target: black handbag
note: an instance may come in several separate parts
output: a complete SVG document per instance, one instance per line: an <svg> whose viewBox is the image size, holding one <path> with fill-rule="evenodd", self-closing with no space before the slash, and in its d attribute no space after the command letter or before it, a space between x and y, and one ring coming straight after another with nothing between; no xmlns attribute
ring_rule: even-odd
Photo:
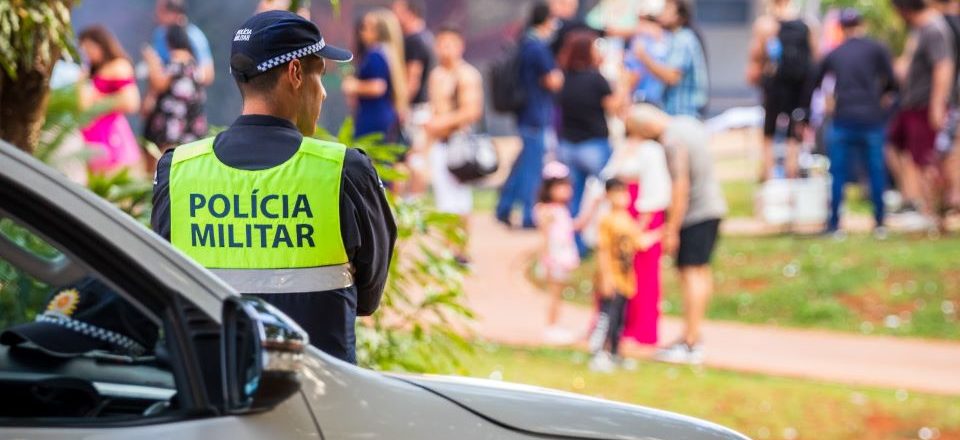
<svg viewBox="0 0 960 440"><path fill-rule="evenodd" d="M495 173L499 167L499 157L490 137L486 135L473 133L461 133L452 135L446 145L446 163L449 171L461 182L466 183L476 181Z"/></svg>
<svg viewBox="0 0 960 440"><path fill-rule="evenodd" d="M498 155L491 139L488 135L475 133L470 128L453 133L446 141L446 165L451 174L462 183L470 183L484 178L496 172L499 167L499 160ZM454 90L454 102L459 104L460 86L459 79Z"/></svg>

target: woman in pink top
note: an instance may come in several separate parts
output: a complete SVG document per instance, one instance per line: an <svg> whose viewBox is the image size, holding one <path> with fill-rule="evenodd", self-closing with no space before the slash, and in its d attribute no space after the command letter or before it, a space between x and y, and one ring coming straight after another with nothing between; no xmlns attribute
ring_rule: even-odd
<svg viewBox="0 0 960 440"><path fill-rule="evenodd" d="M134 134L124 114L137 112L140 105L140 96L135 81L133 65L115 37L102 26L91 26L79 34L80 49L89 67L90 83L79 85L80 110L101 109L106 112L94 120L81 131L93 154L88 163L89 168L93 173L112 174L126 168L136 175L142 174L143 163L141 150Z"/></svg>

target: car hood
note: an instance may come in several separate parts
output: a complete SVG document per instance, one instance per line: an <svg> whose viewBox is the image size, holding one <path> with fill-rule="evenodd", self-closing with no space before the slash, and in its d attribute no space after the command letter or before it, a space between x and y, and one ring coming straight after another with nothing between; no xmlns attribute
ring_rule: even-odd
<svg viewBox="0 0 960 440"><path fill-rule="evenodd" d="M560 438L638 440L719 440L748 439L737 432L709 422L664 411L613 402L565 392L488 380L455 377L395 375L396 378L421 387L447 399L483 418L507 428L540 436L555 436Z"/></svg>

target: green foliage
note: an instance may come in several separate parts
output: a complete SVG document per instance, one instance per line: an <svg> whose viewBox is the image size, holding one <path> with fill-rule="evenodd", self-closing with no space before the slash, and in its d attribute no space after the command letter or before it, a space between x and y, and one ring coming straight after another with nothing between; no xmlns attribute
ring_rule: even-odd
<svg viewBox="0 0 960 440"><path fill-rule="evenodd" d="M0 67L11 79L16 79L18 71L27 71L39 66L51 66L64 49L73 56L79 59L71 42L73 35L70 17L70 7L73 2L66 0L2 0L0 4Z"/></svg>
<svg viewBox="0 0 960 440"><path fill-rule="evenodd" d="M12 325L32 321L45 304L50 291L50 287L35 279L0 258L0 329L4 329ZM0 235L22 248L40 257L51 259L60 255L59 251L53 248L41 239L9 219L0 219Z"/></svg>
<svg viewBox="0 0 960 440"><path fill-rule="evenodd" d="M38 159L52 166L64 166L76 163L85 163L90 156L89 152L84 151L65 156L58 154L66 141L77 133L80 128L86 125L113 107L113 100L105 100L90 108L82 111L79 106L79 97L76 85L72 85L51 91L40 141L34 153Z"/></svg>
<svg viewBox="0 0 960 440"><path fill-rule="evenodd" d="M470 343L463 337L465 321L473 318L473 313L464 303L463 278L466 270L457 262L449 249L461 247L466 242L466 233L458 216L435 212L422 201L402 200L394 196L388 191L398 229L398 240L381 308L374 316L361 321L358 327L358 359L361 365L379 370L439 373L463 371L462 357L473 352ZM372 135L354 139L354 122L347 118L336 136L319 128L317 137L359 148L370 156L382 177L390 182L402 179L406 176L393 167L405 147L393 144L382 144L382 135Z"/></svg>
<svg viewBox="0 0 960 440"><path fill-rule="evenodd" d="M904 23L893 7L891 0L822 0L821 5L822 12L832 8L857 8L863 15L870 35L885 43L895 55L903 50L906 38L906 31Z"/></svg>
<svg viewBox="0 0 960 440"><path fill-rule="evenodd" d="M841 242L826 239L789 236L765 237L723 237L719 242L714 261L716 291L710 302L707 315L709 319L794 327L826 329L869 334L960 340L960 290L956 288L960 273L954 262L960 261L960 238L945 237L935 240L899 235L881 243L868 236L853 235ZM572 277L569 299L582 304L593 304L591 280L595 264L592 260L586 262ZM674 269L665 266L663 273L663 312L678 316L682 311L680 288Z"/></svg>
<svg viewBox="0 0 960 440"><path fill-rule="evenodd" d="M152 182L145 179L132 176L128 169L123 169L114 174L108 175L93 173L89 173L87 185L90 190L113 204L145 225L149 225L153 189Z"/></svg>
<svg viewBox="0 0 960 440"><path fill-rule="evenodd" d="M302 8L310 9L311 0L291 0L290 5L288 9L292 12L298 12ZM339 14L341 4L341 0L328 0L333 8L335 14Z"/></svg>
<svg viewBox="0 0 960 440"><path fill-rule="evenodd" d="M395 181L407 179L407 175L393 166L405 150L405 146L398 144L388 144L383 142L384 135L380 133L373 133L355 139L355 124L354 119L347 117L341 126L337 134L333 134L322 127L318 127L315 136L321 139L340 143L364 151L371 159L381 178L386 181Z"/></svg>

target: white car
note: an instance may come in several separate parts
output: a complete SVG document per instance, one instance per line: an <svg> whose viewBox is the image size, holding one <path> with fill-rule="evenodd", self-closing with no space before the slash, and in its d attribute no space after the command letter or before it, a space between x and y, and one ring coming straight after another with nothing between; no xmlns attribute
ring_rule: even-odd
<svg viewBox="0 0 960 440"><path fill-rule="evenodd" d="M114 291L134 311L120 315L141 314L156 333L156 345L135 356L96 351L77 356L53 357L31 346L0 347L0 439L252 439L671 439L675 440L744 439L743 435L715 424L667 412L530 387L474 379L379 374L336 360L305 344L303 331L281 313L254 299L246 299L119 210L7 144L0 142L0 307L22 307L31 297L93 278ZM74 311L69 292L62 303L53 302L41 316L66 317ZM77 322L72 330L96 327ZM1 319L13 310L0 310ZM112 323L130 316L116 316Z"/></svg>

